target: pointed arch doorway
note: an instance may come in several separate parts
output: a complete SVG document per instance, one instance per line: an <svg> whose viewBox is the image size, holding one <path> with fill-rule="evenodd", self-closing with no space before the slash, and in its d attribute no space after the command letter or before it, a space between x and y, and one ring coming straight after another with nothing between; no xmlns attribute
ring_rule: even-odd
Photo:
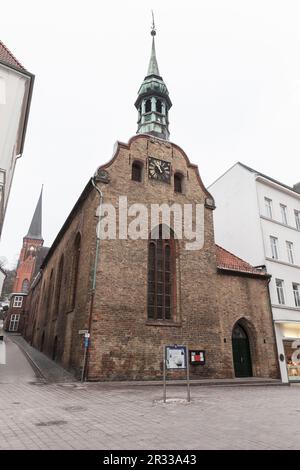
<svg viewBox="0 0 300 470"><path fill-rule="evenodd" d="M253 377L251 354L248 334L244 328L238 323L236 323L233 329L232 336L232 343L233 359L235 375L237 377Z"/></svg>

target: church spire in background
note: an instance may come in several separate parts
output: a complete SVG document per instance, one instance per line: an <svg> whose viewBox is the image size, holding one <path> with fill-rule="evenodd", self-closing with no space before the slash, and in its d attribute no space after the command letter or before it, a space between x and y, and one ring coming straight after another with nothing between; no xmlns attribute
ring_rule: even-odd
<svg viewBox="0 0 300 470"><path fill-rule="evenodd" d="M30 225L29 230L26 236L26 238L36 239L38 240L42 240L42 201L43 187L42 185L41 191L37 205Z"/></svg>

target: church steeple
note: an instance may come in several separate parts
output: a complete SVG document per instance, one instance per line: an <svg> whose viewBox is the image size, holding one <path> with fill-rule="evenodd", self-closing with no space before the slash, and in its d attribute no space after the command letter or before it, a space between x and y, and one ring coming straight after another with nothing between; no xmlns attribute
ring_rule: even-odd
<svg viewBox="0 0 300 470"><path fill-rule="evenodd" d="M30 284L35 273L36 263L40 261L41 252L44 241L42 237L42 196L43 188L42 188L33 216L27 235L23 239L23 245L19 257L16 276L13 291L27 293L29 289Z"/></svg>
<svg viewBox="0 0 300 470"><path fill-rule="evenodd" d="M25 238L35 239L38 240L42 240L42 199L43 187L42 187L38 202L36 208L27 234Z"/></svg>
<svg viewBox="0 0 300 470"><path fill-rule="evenodd" d="M160 138L167 140L169 139L169 131L168 127L169 123L168 118L168 112L172 105L167 87L159 73L159 70L156 56L155 41L156 30L153 17L151 33L152 37L152 44L151 55L147 74L138 92L138 97L135 103L135 106L138 111L138 126L137 133L140 134L142 133L151 134Z"/></svg>

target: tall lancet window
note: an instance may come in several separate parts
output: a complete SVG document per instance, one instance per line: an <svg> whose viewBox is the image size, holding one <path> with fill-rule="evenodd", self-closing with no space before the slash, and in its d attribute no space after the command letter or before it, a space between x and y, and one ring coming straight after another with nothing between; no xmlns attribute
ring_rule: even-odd
<svg viewBox="0 0 300 470"><path fill-rule="evenodd" d="M153 320L171 320L173 316L175 293L175 269L176 265L175 258L175 242L172 230L165 226L160 225L157 229L157 234L155 228L149 238L148 257L148 319ZM170 237L167 238L169 234L164 232L170 232Z"/></svg>
<svg viewBox="0 0 300 470"><path fill-rule="evenodd" d="M78 280L79 263L80 259L81 243L81 237L80 233L77 233L74 243L73 250L72 270L71 289L71 305L70 305L72 310L74 309L76 301L76 297Z"/></svg>

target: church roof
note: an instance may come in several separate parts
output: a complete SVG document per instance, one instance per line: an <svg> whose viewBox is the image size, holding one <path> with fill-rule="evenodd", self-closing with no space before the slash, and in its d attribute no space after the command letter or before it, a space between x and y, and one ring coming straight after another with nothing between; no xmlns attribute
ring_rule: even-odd
<svg viewBox="0 0 300 470"><path fill-rule="evenodd" d="M50 248L48 247L39 247L37 251L35 266L32 278L34 280L40 270L41 267L48 253Z"/></svg>
<svg viewBox="0 0 300 470"><path fill-rule="evenodd" d="M42 240L42 196L43 188L42 188L36 208L26 237L27 238Z"/></svg>
<svg viewBox="0 0 300 470"><path fill-rule="evenodd" d="M11 52L4 44L1 40L0 43L0 61L7 64L8 65L10 65L18 69L25 71L25 69L22 65L15 57Z"/></svg>
<svg viewBox="0 0 300 470"><path fill-rule="evenodd" d="M236 271L240 273L257 275L264 277L268 276L268 275L265 269L254 267L242 259L221 247L216 244L217 252L217 264L219 269L231 271Z"/></svg>

